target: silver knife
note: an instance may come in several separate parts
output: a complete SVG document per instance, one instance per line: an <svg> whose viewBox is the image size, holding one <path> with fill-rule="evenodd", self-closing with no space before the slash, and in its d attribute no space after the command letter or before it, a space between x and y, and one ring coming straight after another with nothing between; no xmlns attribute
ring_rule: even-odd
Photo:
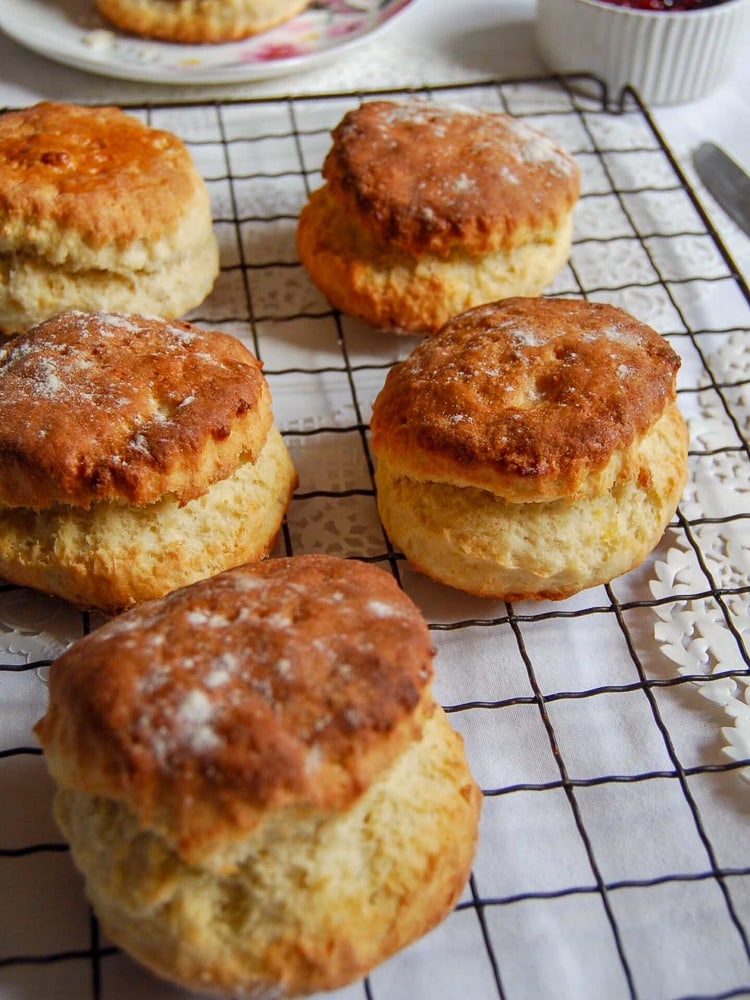
<svg viewBox="0 0 750 1000"><path fill-rule="evenodd" d="M705 186L718 203L745 233L750 237L750 176L722 149L713 143L707 142L700 145L693 153L693 162L698 175Z"/></svg>

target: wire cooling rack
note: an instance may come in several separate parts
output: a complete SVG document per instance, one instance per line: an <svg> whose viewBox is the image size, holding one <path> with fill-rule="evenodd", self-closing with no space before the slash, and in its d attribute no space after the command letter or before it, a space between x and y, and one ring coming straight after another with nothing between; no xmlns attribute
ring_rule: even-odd
<svg viewBox="0 0 750 1000"><path fill-rule="evenodd" d="M561 603L516 604L474 599L416 575L388 543L377 516L368 439L369 410L390 365L408 353L417 341L379 333L331 310L299 265L294 238L298 209L318 183L332 125L364 96L356 94L130 107L133 113L184 138L208 184L222 253L222 272L213 295L192 317L200 325L237 334L263 360L279 424L299 471L299 485L274 554L321 551L373 561L392 571L423 611L436 642L436 693L465 739L470 763L485 793L479 845L471 879L456 909L438 929L335 996L352 1000L411 1000L415 998L714 998L750 995L750 786L741 780L750 762L737 735L747 721L750 482L750 294L644 106L631 94L616 113L602 96L584 96L563 79L492 82L417 91L438 100L503 109L534 122L574 153L583 172L572 257L549 293L613 302L660 330L683 357L678 400L691 425L691 478L684 501L658 549L634 572ZM100 623L58 601L5 584L0 590L0 992L1 1000L176 1000L185 994L140 969L103 938L50 813L51 788L31 727L45 709L44 668L71 640Z"/></svg>

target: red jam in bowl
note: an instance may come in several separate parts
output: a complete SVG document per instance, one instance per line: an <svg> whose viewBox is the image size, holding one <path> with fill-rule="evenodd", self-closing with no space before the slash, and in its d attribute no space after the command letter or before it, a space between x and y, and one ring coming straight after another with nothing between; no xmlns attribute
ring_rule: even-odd
<svg viewBox="0 0 750 1000"><path fill-rule="evenodd" d="M725 2L727 0L602 0L612 5L634 9L649 11L694 11L713 7Z"/></svg>

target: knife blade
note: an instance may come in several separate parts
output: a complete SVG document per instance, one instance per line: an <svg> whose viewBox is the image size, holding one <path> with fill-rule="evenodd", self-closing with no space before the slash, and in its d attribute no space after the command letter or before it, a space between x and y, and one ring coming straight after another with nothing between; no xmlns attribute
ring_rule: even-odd
<svg viewBox="0 0 750 1000"><path fill-rule="evenodd" d="M722 208L745 233L750 237L750 176L723 149L711 142L704 142L693 153L693 163L700 179L710 193Z"/></svg>

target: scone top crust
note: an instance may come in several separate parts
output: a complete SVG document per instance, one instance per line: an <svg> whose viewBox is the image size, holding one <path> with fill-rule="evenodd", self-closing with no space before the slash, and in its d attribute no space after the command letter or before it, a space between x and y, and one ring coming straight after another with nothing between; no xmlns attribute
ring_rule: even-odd
<svg viewBox="0 0 750 1000"><path fill-rule="evenodd" d="M679 358L662 336L621 309L607 304L565 299L515 298L474 308L449 321L435 337L420 343L410 356L391 370L374 404L371 423L373 450L395 470L420 479L484 488L510 501L541 501L599 495L627 471L629 454L674 399Z"/></svg>
<svg viewBox="0 0 750 1000"><path fill-rule="evenodd" d="M87 507L98 500L143 505L170 494L183 503L204 493L212 483L229 475L244 457L257 458L272 424L269 390L256 358L234 336L204 331L188 323L120 314L60 313L0 348L0 503L40 510L58 503Z"/></svg>
<svg viewBox="0 0 750 1000"><path fill-rule="evenodd" d="M332 197L375 239L413 254L428 252L445 257L455 246L475 255L549 237L576 202L579 192L579 171L573 159L544 134L510 115L453 105L411 100L367 102L345 115L333 132L333 143L322 169Z"/></svg>
<svg viewBox="0 0 750 1000"><path fill-rule="evenodd" d="M202 210L208 210L208 194L185 146L176 135L147 126L115 107L89 107L60 102L45 102L0 116L0 250L16 249L29 245L47 254L50 231L57 237L60 230L74 232L84 244L96 249L108 244L125 244L156 239L185 216L188 205L198 202Z"/></svg>
<svg viewBox="0 0 750 1000"><path fill-rule="evenodd" d="M270 560L231 570L129 611L73 645L51 668L49 710L36 728L53 775L61 784L126 802L145 826L161 831L186 858L205 856L255 827L269 809L337 810L346 808L419 732L431 709L432 643L422 616L389 574L368 564L320 554Z"/></svg>

